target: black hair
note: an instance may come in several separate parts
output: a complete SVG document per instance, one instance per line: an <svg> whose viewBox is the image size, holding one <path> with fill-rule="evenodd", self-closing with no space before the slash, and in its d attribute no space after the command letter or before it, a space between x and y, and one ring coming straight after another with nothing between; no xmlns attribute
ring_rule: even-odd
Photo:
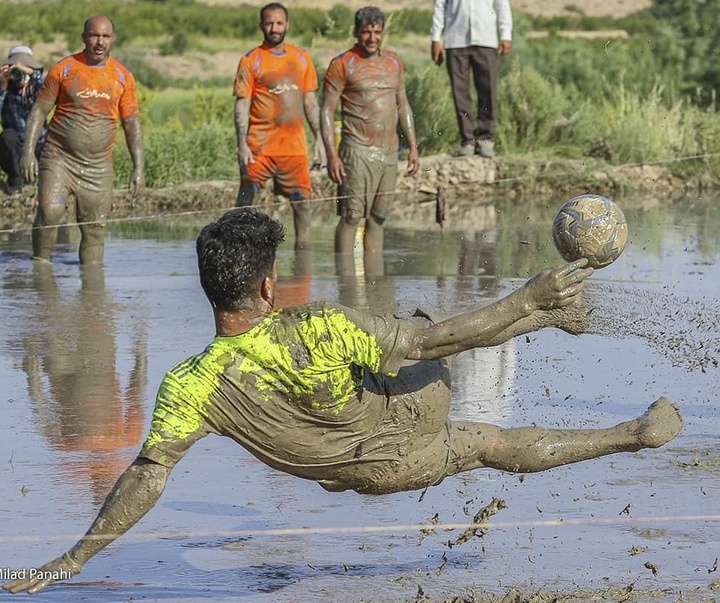
<svg viewBox="0 0 720 603"><path fill-rule="evenodd" d="M354 35L358 35L364 26L379 24L384 28L385 24L385 15L378 7L368 6L358 10L355 15L355 20Z"/></svg>
<svg viewBox="0 0 720 603"><path fill-rule="evenodd" d="M287 8L282 4L278 2L272 2L267 4L260 9L260 22L263 22L265 12L269 10L276 10L278 9L283 11L287 21L289 17Z"/></svg>
<svg viewBox="0 0 720 603"><path fill-rule="evenodd" d="M285 229L280 222L253 208L239 208L230 211L204 227L198 236L196 246L201 286L213 307L220 310L232 311L249 308L264 278L271 276L279 244L284 241Z"/></svg>

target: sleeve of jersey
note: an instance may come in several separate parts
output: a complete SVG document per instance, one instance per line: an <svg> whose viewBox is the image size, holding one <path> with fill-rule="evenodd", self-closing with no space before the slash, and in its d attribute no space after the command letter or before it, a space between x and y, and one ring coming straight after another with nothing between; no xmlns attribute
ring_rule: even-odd
<svg viewBox="0 0 720 603"><path fill-rule="evenodd" d="M303 87L303 92L306 93L316 91L318 88L318 79L317 72L309 53L303 51L304 59L307 63L307 68L306 66Z"/></svg>
<svg viewBox="0 0 720 603"><path fill-rule="evenodd" d="M338 94L341 92L345 84L345 72L343 62L340 57L336 57L331 62L326 71L324 78L324 90Z"/></svg>
<svg viewBox="0 0 720 603"><path fill-rule="evenodd" d="M59 95L60 86L61 70L57 64L50 68L36 100L46 103L54 104L57 100Z"/></svg>
<svg viewBox="0 0 720 603"><path fill-rule="evenodd" d="M233 87L233 93L236 98L251 98L252 96L254 87L253 82L252 71L250 58L246 56L243 56L238 65Z"/></svg>
<svg viewBox="0 0 720 603"><path fill-rule="evenodd" d="M139 115L139 103L138 99L135 79L131 72L123 68L124 74L123 92L120 98L118 108L119 115L122 120L131 117Z"/></svg>
<svg viewBox="0 0 720 603"><path fill-rule="evenodd" d="M184 374L184 366L180 365L165 375L158 392L149 433L139 455L169 468L173 467L187 452L194 443L211 432L206 421L206 407L210 402L210 394L213 388L205 385L191 374Z"/></svg>
<svg viewBox="0 0 720 603"><path fill-rule="evenodd" d="M406 358L417 328L412 322L386 315L370 315L342 306L328 307L328 315L333 323L333 330L338 346L342 347L348 360L373 372L395 376Z"/></svg>

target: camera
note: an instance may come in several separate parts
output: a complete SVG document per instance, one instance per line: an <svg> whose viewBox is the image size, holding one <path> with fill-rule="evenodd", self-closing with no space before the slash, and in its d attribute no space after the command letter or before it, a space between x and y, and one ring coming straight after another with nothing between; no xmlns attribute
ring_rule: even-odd
<svg viewBox="0 0 720 603"><path fill-rule="evenodd" d="M12 68L8 75L8 82L16 87L20 87L23 83L26 74L18 68Z"/></svg>

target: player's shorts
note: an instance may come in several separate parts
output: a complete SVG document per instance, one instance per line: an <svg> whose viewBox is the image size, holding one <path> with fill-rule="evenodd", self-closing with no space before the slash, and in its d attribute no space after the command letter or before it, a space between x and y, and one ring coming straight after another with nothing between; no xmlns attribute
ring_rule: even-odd
<svg viewBox="0 0 720 603"><path fill-rule="evenodd" d="M285 196L292 200L305 199L311 199L311 182L308 156L292 156L274 157L259 155L253 155L254 161L247 166L247 172L243 174L241 184L242 190L254 186L261 190L268 181L272 179L275 193Z"/></svg>
<svg viewBox="0 0 720 603"><path fill-rule="evenodd" d="M104 224L112 206L114 173L112 162L99 162L90 164L79 160L52 144L46 144L42 153L39 169L39 200L48 202L51 204L66 203L70 195L74 196L76 204L76 218L79 223L88 222L97 222Z"/></svg>
<svg viewBox="0 0 720 603"><path fill-rule="evenodd" d="M451 394L449 362L445 359L433 361L407 361L396 377L366 374L366 389L362 396L384 396L387 401L387 413L379 427L371 434L364 434L356 449L357 462L324 469L325 475L317 482L328 491L342 491L350 489L363 494L381 494L420 489L440 483L443 479L457 471L453 466L452 439L452 426L448 418Z"/></svg>
<svg viewBox="0 0 720 603"><path fill-rule="evenodd" d="M345 175L342 185L338 187L338 197L337 214L346 219L366 218L372 215L378 222L383 223L387 216L387 211L395 194L398 168L398 159L397 152L384 152L375 148L359 146L343 141L340 146L338 154L345 167Z"/></svg>

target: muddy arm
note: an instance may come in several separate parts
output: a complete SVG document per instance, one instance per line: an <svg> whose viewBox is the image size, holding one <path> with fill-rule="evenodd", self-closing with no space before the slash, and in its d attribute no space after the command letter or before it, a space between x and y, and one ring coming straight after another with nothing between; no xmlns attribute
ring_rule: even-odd
<svg viewBox="0 0 720 603"><path fill-rule="evenodd" d="M313 91L304 94L303 99L303 106L305 115L314 137L313 158L312 165L324 168L326 164L326 152L321 138L320 117L320 111L317 100L316 93Z"/></svg>
<svg viewBox="0 0 720 603"><path fill-rule="evenodd" d="M415 345L407 357L411 359L432 359L448 356L468 349L497 345L516 336L546 327L556 327L572 332L581 332L583 319L586 315L581 304L584 280L593 273L593 269L587 267L587 260L582 259L555 269L546 269L528 281L519 289L492 304L464 314L456 316L421 330L416 334Z"/></svg>
<svg viewBox="0 0 720 603"><path fill-rule="evenodd" d="M132 116L123 120L122 124L125 135L127 147L133 162L133 169L129 184L132 197L142 193L145 187L144 156L144 144L140 116Z"/></svg>
<svg viewBox="0 0 720 603"><path fill-rule="evenodd" d="M253 161L252 154L247 144L251 98L236 98L234 109L234 119L238 148L238 161L242 175L247 165Z"/></svg>
<svg viewBox="0 0 720 603"><path fill-rule="evenodd" d="M23 178L26 183L34 182L38 175L38 163L35 154L36 145L40 137L48 115L54 106L52 102L43 101L41 95L35 102L27 119L22 154L20 162L20 168Z"/></svg>
<svg viewBox="0 0 720 603"><path fill-rule="evenodd" d="M398 88L397 97L399 125L408 146L408 165L406 175L409 176L416 174L420 166L419 160L418 147L414 127L413 114L407 97L403 75Z"/></svg>
<svg viewBox="0 0 720 603"><path fill-rule="evenodd" d="M106 500L97 517L85 535L68 551L60 557L46 564L33 573L27 572L27 578L12 581L3 585L3 589L12 593L26 591L32 595L58 579L66 579L80 572L87 561L101 550L135 525L157 502L164 489L170 469L161 465L144 459L138 458L119 478Z"/></svg>

